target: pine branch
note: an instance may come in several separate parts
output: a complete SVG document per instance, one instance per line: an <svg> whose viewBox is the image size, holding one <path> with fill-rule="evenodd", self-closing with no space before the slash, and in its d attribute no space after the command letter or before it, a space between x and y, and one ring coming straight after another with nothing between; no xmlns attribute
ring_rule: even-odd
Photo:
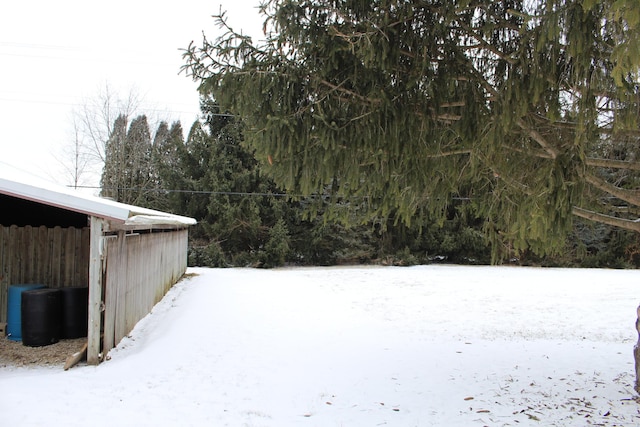
<svg viewBox="0 0 640 427"><path fill-rule="evenodd" d="M467 155L472 153L474 151L471 149L457 149L459 150L454 150L446 151L435 154L430 154L425 156L425 158L438 158L451 156L460 155Z"/></svg>
<svg viewBox="0 0 640 427"><path fill-rule="evenodd" d="M577 207L572 207L572 213L577 216L588 220L636 232L640 232L640 220L630 220L611 216L603 214Z"/></svg>
<svg viewBox="0 0 640 427"><path fill-rule="evenodd" d="M381 100L376 98L372 99L368 98L348 89L342 87L342 83L338 85L333 84L325 80L320 80L319 83L326 86L330 87L334 91L343 93L351 96L364 102L372 105L379 104Z"/></svg>
<svg viewBox="0 0 640 427"><path fill-rule="evenodd" d="M622 200L632 204L636 206L640 206L640 196L637 191L633 191L622 189L590 174L585 174L584 177L587 182L597 188Z"/></svg>
<svg viewBox="0 0 640 427"><path fill-rule="evenodd" d="M474 46L474 48L480 48L488 51L492 53L501 59L508 63L513 65L517 62L515 59L504 53L497 48L493 45L485 41L478 33L468 26L459 21L458 20L458 24L467 34L478 42L478 45Z"/></svg>
<svg viewBox="0 0 640 427"><path fill-rule="evenodd" d="M552 159L552 156L547 152L541 151L537 151L531 152L533 151L522 148L511 146L504 144L502 146L504 149L529 156L532 156L536 158L548 159Z"/></svg>
<svg viewBox="0 0 640 427"><path fill-rule="evenodd" d="M535 141L550 155L552 159L556 159L559 153L557 149L550 144L548 142L540 133L533 129L528 126L522 119L518 119L516 123Z"/></svg>
<svg viewBox="0 0 640 427"><path fill-rule="evenodd" d="M597 158L586 158L586 166L600 167L629 170L640 171L640 162L633 162L618 160L607 159Z"/></svg>

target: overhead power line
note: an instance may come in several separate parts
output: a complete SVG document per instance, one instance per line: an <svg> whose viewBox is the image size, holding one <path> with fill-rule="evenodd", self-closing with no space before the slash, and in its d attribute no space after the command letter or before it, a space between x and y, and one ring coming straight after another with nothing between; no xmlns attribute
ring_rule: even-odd
<svg viewBox="0 0 640 427"><path fill-rule="evenodd" d="M314 194L303 195L299 194L278 193L266 192L245 192L223 191L201 190L167 189L162 189L154 188L150 189L140 188L103 188L99 186L68 185L67 187L79 189L96 189L112 191L130 191L147 192L170 193L192 194L211 195L227 195L242 196L265 197L271 196L274 197L311 198L323 197L322 198L330 197L330 195ZM349 197L339 196L340 198L347 199L367 199L372 196L351 196ZM450 200L461 201L469 201L472 199L468 197L451 197Z"/></svg>
<svg viewBox="0 0 640 427"><path fill-rule="evenodd" d="M213 195L225 195L248 196L265 197L263 196L284 197L317 197L320 195L296 195L284 193L258 192L245 192L223 191L197 190L171 189L162 189L154 188L150 189L140 188L104 188L97 186L67 185L68 188L85 189L96 189L112 191L132 191L147 192L170 193L192 194Z"/></svg>

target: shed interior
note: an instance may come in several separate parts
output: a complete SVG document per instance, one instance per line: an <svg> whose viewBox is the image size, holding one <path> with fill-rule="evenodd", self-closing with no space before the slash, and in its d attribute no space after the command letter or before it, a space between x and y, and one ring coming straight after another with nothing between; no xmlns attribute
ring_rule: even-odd
<svg viewBox="0 0 640 427"><path fill-rule="evenodd" d="M51 288L58 288L82 286L88 286L89 236L88 215L0 193L0 324L8 321L8 299L9 289L12 285L33 284L41 284Z"/></svg>
<svg viewBox="0 0 640 427"><path fill-rule="evenodd" d="M21 227L27 226L38 227L42 226L51 227L59 226L64 228L69 227L82 228L88 226L88 216L84 214L68 210L3 194L0 194L0 225L7 227L14 225Z"/></svg>

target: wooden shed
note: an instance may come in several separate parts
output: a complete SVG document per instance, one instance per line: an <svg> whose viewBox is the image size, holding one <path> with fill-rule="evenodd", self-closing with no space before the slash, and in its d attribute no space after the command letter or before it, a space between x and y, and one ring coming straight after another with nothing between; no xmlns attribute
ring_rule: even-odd
<svg viewBox="0 0 640 427"><path fill-rule="evenodd" d="M0 322L7 322L7 294L10 285L36 283L55 288L74 286L89 286L87 362L97 365L105 354L117 345L183 275L187 266L187 249L188 227L196 223L194 219L116 202L85 194L42 180L0 163Z"/></svg>

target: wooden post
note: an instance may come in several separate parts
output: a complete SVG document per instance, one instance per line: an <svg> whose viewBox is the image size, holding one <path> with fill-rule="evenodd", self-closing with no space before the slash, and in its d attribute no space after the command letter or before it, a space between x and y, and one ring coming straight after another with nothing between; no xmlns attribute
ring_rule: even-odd
<svg viewBox="0 0 640 427"><path fill-rule="evenodd" d="M638 393L640 393L640 305L637 309L636 329L638 332L638 341L634 347L634 356L635 362L636 380L634 389Z"/></svg>
<svg viewBox="0 0 640 427"><path fill-rule="evenodd" d="M101 361L99 356L100 350L101 315L102 299L102 245L103 223L102 219L91 216L90 225L90 244L89 275L89 296L88 319L88 336L87 363L90 365L96 365Z"/></svg>

